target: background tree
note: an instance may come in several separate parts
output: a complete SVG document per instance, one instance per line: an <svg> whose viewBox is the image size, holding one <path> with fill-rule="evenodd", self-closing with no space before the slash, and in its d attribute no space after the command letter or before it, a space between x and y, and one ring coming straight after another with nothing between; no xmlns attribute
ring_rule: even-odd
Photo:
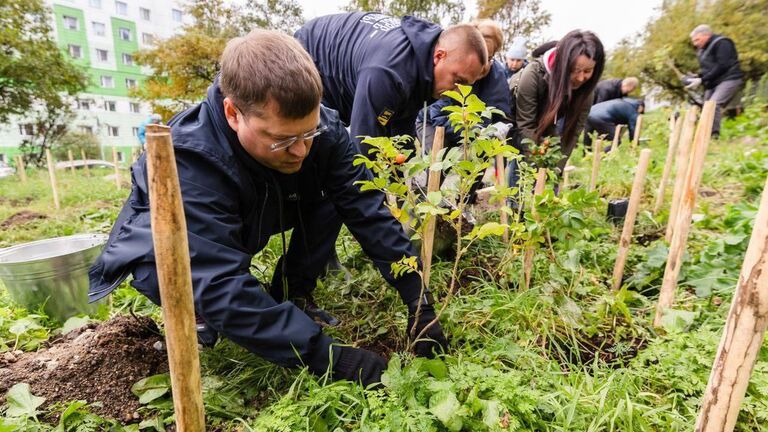
<svg viewBox="0 0 768 432"><path fill-rule="evenodd" d="M522 36L527 38L531 47L541 42L541 30L550 24L551 14L542 8L541 0L478 0L478 17L493 19L501 25L505 35L505 41L511 41L514 36Z"/></svg>
<svg viewBox="0 0 768 432"><path fill-rule="evenodd" d="M41 0L3 0L0 5L0 123L6 123L11 115L26 115L33 109L38 110L43 109L50 104L54 106L61 105L63 94L74 94L84 89L87 83L86 75L79 67L69 62L57 45L52 36L50 22L50 12Z"/></svg>
<svg viewBox="0 0 768 432"><path fill-rule="evenodd" d="M22 121L27 124L31 124L34 132L22 141L19 146L27 165L40 167L46 165L46 149L52 149L59 139L67 133L69 124L74 120L75 115L72 109L73 100L69 98L61 98L57 100L46 100L46 106L41 109L33 109Z"/></svg>
<svg viewBox="0 0 768 432"><path fill-rule="evenodd" d="M251 0L241 5L221 0L195 0L186 7L187 14L192 17L193 23L183 27L181 33L164 40L158 40L152 48L138 52L135 59L138 63L151 68L153 72L131 95L151 103L153 110L166 119L198 102L203 98L208 87L213 81L220 68L219 60L227 41L231 38L247 34L253 28L264 28L284 31L292 34L303 22L301 6L294 0Z"/></svg>
<svg viewBox="0 0 768 432"><path fill-rule="evenodd" d="M462 21L464 16L465 8L464 2L459 0L351 0L345 9L349 11L374 11L393 16L398 17L406 15L410 15L425 19L429 21L445 25L457 23Z"/></svg>
<svg viewBox="0 0 768 432"><path fill-rule="evenodd" d="M681 71L695 73L700 70L695 51L690 42L689 33L697 24L708 23L716 33L725 35L733 40L736 45L742 69L747 79L756 80L768 72L768 28L765 24L765 13L768 9L768 0L749 0L745 1L727 0L668 0L662 3L659 14L648 23L643 31L635 36L623 40L611 54L608 60L605 77L636 75L647 85L661 89L663 99L682 99L685 95L682 84L669 64L673 64Z"/></svg>
<svg viewBox="0 0 768 432"><path fill-rule="evenodd" d="M85 154L88 159L101 159L101 148L99 139L95 134L91 133L68 130L58 138L56 143L53 147L53 155L58 160L67 160L68 156L68 151L71 150L75 159L81 159L81 149Z"/></svg>

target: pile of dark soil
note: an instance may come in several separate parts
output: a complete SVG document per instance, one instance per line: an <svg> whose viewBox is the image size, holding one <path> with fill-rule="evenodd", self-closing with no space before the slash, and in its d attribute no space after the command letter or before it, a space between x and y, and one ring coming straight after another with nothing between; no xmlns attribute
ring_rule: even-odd
<svg viewBox="0 0 768 432"><path fill-rule="evenodd" d="M28 222L40 219L45 219L48 217L42 214L26 210L23 210L12 215L5 220L0 224L0 229L5 229L10 227L19 225L24 224Z"/></svg>
<svg viewBox="0 0 768 432"><path fill-rule="evenodd" d="M65 403L80 399L94 404L90 410L99 415L125 422L140 420L138 399L130 390L132 385L143 378L168 371L166 353L153 347L162 339L155 323L149 317L118 316L106 322L89 324L51 341L37 352L24 353L17 356L9 352L0 358L0 394L3 402L8 389L17 383L29 383L33 395L46 398L44 408L58 402Z"/></svg>

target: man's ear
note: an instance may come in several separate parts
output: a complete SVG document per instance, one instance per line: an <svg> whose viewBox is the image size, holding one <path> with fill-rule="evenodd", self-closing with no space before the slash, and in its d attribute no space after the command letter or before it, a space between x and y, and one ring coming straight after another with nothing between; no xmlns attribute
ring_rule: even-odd
<svg viewBox="0 0 768 432"><path fill-rule="evenodd" d="M444 60L447 54L447 53L446 49L439 46L437 46L434 51L433 58L433 64L436 65L440 60Z"/></svg>
<svg viewBox="0 0 768 432"><path fill-rule="evenodd" d="M238 131L239 122L238 111L231 99L226 96L223 101L224 114L230 127L236 132Z"/></svg>

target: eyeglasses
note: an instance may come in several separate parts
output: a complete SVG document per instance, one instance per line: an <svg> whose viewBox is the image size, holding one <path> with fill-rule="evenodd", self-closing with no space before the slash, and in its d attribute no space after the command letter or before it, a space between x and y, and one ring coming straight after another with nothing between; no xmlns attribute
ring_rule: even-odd
<svg viewBox="0 0 768 432"><path fill-rule="evenodd" d="M270 146L270 151L274 152L291 147L295 143L298 141L303 141L312 140L316 137L320 135L329 128L326 126L318 126L315 130L305 133L301 135L289 138L276 142L272 143Z"/></svg>
<svg viewBox="0 0 768 432"><path fill-rule="evenodd" d="M326 131L328 127L323 125L319 125L313 130L305 133L301 135L288 138L272 143L269 147L271 152L275 152L281 150L289 148L299 140L303 142L308 140L312 140ZM243 120L248 128L253 132L253 129L248 125L245 117L239 107L235 106L236 110Z"/></svg>

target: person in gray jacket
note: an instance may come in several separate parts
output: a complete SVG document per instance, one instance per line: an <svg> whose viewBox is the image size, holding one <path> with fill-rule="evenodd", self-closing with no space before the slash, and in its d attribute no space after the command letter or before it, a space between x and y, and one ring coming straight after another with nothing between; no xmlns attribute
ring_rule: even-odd
<svg viewBox="0 0 768 432"><path fill-rule="evenodd" d="M742 88L744 83L737 52L733 41L725 36L714 34L712 30L708 25L703 24L694 28L690 35L693 46L697 49L697 55L700 65L700 72L698 76L685 79L686 89L694 89L702 84L705 91L704 97L705 101L714 100L717 105L712 132L713 137L719 136L720 126L723 109L729 105Z"/></svg>

